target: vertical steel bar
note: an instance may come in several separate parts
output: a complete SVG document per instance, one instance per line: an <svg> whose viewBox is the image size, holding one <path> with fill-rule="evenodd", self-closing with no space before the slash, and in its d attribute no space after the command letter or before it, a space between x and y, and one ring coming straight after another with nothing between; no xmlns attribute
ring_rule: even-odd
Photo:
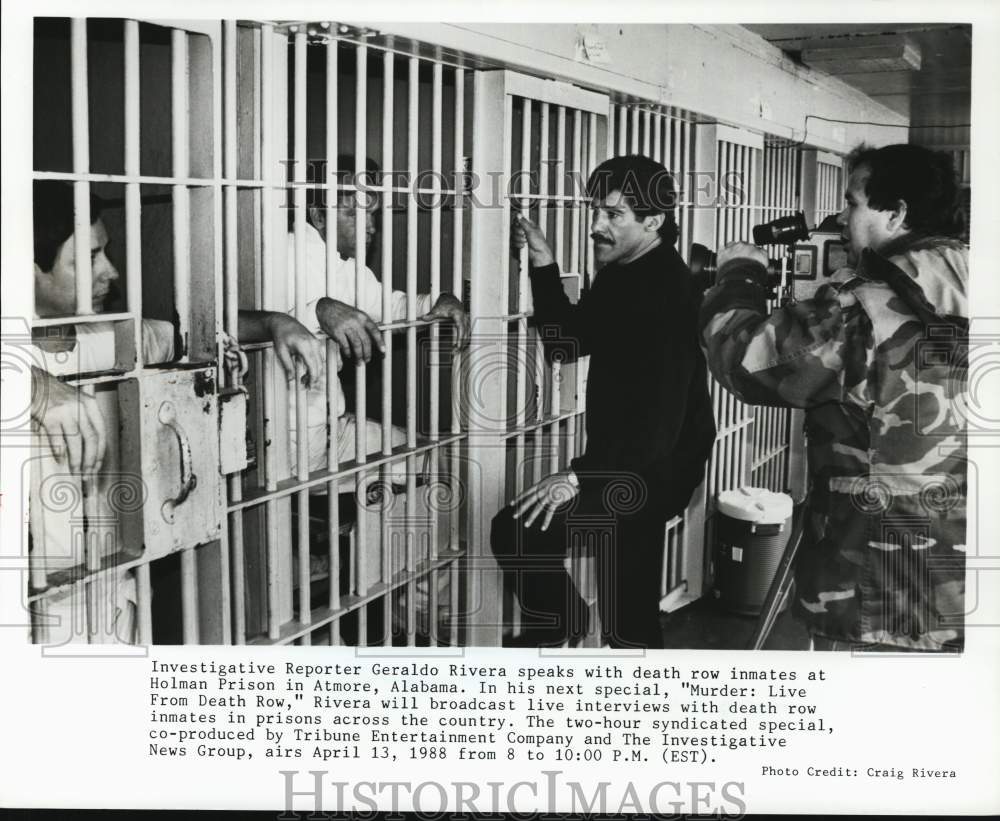
<svg viewBox="0 0 1000 821"><path fill-rule="evenodd" d="M582 112L576 108L573 112L572 155L572 164L574 184L573 197L573 206L571 228L570 271L580 274L581 224L581 209L584 199L576 186L581 182L582 168L582 137L581 132Z"/></svg>
<svg viewBox="0 0 1000 821"><path fill-rule="evenodd" d="M78 174L89 173L89 118L87 68L87 20L75 17L71 22L71 93L73 153L73 171ZM80 315L93 314L93 293L91 259L91 242L90 187L87 181L77 181L73 183L74 195L74 258L76 278L76 313ZM94 527L98 516L97 495L92 492L83 498L83 507L87 525L82 534L85 569L91 574L101 567L101 554L97 531ZM86 631L88 642L96 640L102 610L100 591L92 582L84 586ZM93 389L88 389L87 393L93 396Z"/></svg>
<svg viewBox="0 0 1000 821"><path fill-rule="evenodd" d="M592 282L595 273L594 268L594 255L593 244L589 239L589 219L584 219L584 229L585 267L583 272L584 276L581 280L581 290ZM586 169L586 179L593 172L597 164L596 142L597 138L597 117L596 113L590 113L589 119L588 143ZM584 200L583 207L589 209L589 197ZM584 195L586 198L586 192L584 188Z"/></svg>
<svg viewBox="0 0 1000 821"><path fill-rule="evenodd" d="M361 191L361 182L366 180L367 158L367 46L361 45L356 47L355 86L355 127L354 142L355 164L354 172L355 196L355 303L361 303L365 285L368 212L368 194ZM359 586L358 595L367 593L368 585L367 561L368 555L366 471L362 470L356 474L356 499L358 512L356 526L355 559ZM355 367L356 387L355 430L357 464L364 464L367 460L368 437L367 430L366 364L360 359ZM358 644L363 647L367 642L367 605L358 609Z"/></svg>
<svg viewBox="0 0 1000 821"><path fill-rule="evenodd" d="M441 214L442 206L441 181L443 142L443 65L436 61L432 66L431 147L431 173L433 194L431 212L430 287L431 304L435 304L441 292ZM430 327L429 376L430 408L429 430L431 441L438 441L440 437L440 324L435 323ZM438 555L438 519L434 497L433 485L439 481L440 448L436 447L425 454L429 486L424 489L428 516L428 560L434 562ZM428 587L427 625L431 646L436 645L438 597L437 570L428 572L426 580Z"/></svg>
<svg viewBox="0 0 1000 821"><path fill-rule="evenodd" d="M464 168L465 70L460 68L455 70L454 137L454 168L456 177L454 183L453 240L453 293L464 305L464 269L463 265L464 233ZM465 387L462 378L462 353L456 350L452 357L452 417L451 432L458 435L462 429L462 412ZM459 499L461 445L457 442L452 445L450 475L452 499ZM451 589L453 600L451 611L451 643L455 645L457 635L458 585L457 564L452 563ZM451 510L449 547L453 552L460 549L460 510L454 505Z"/></svg>
<svg viewBox="0 0 1000 821"><path fill-rule="evenodd" d="M407 166L410 190L407 206L407 265L406 280L407 302L407 320L412 324L417 319L417 184L419 156L419 59L412 56L409 61ZM411 454L417 443L417 340L416 325L410 324L407 329L407 425L406 514L408 523L414 521L418 513L416 473L416 458ZM407 609L406 620L407 646L414 646L416 637L416 585L414 577L417 559L416 552L415 535L408 526L406 530Z"/></svg>
<svg viewBox="0 0 1000 821"><path fill-rule="evenodd" d="M225 187L224 261L225 287L224 310L226 331L235 338L238 336L238 293L239 271L238 236L238 192L234 181L238 177L237 56L237 26L235 20L226 20L224 24L224 173L227 180ZM238 644L244 643L246 634L244 568L243 513L239 511L228 517L228 544L223 544L222 550L231 552L231 570L232 640ZM228 498L234 502L242 500L242 478L237 472L228 478ZM233 384L240 382L237 376Z"/></svg>
<svg viewBox="0 0 1000 821"><path fill-rule="evenodd" d="M188 177L190 173L189 150L189 77L187 32L175 28L172 32L171 62L172 70L171 92L172 96L172 173L175 178ZM185 357L189 354L187 332L190 326L190 282L191 272L190 249L190 192L186 184L175 183L172 188L173 197L174 263L174 307L179 319L179 331Z"/></svg>
<svg viewBox="0 0 1000 821"><path fill-rule="evenodd" d="M89 173L89 116L87 62L87 19L73 18L71 22L71 68L73 171L77 174ZM73 183L74 193L74 252L76 283L76 315L93 314L90 224L90 195L89 182L77 181Z"/></svg>
<svg viewBox="0 0 1000 821"><path fill-rule="evenodd" d="M611 158L615 153L614 149L616 144L615 139L616 105L610 102L607 123L606 155Z"/></svg>
<svg viewBox="0 0 1000 821"><path fill-rule="evenodd" d="M382 240L382 322L389 323L393 318L392 298L393 242L392 218L394 147L394 81L395 69L394 54L387 50L383 57L382 142L383 186L381 208ZM383 331L382 339L384 344L381 417L382 453L388 456L392 451L392 398L393 340L391 331ZM393 575L390 522L388 516L390 506L387 495L380 507L381 580L387 587ZM391 595L387 593L383 598L383 645L391 645L392 620ZM391 465L382 467L381 478L384 494L391 494Z"/></svg>
<svg viewBox="0 0 1000 821"><path fill-rule="evenodd" d="M652 153L652 157L658 161L663 163L670 170L668 163L663 162L662 151L661 147L662 143L662 138L661 134L663 126L664 118L662 114L658 112L652 116L653 128Z"/></svg>
<svg viewBox="0 0 1000 821"><path fill-rule="evenodd" d="M525 470L525 441L527 371L528 365L527 338L527 318L522 315L517 318L516 355L514 359L516 392L515 397L515 416L514 423L516 432L514 453L515 475L514 495L518 495L524 490ZM530 217L529 181L530 177L532 102L529 98L521 98L522 107L521 154L517 171L519 175L520 189L519 212ZM528 298L528 251L526 246L521 249L516 300L516 312L521 315L527 310Z"/></svg>
<svg viewBox="0 0 1000 821"><path fill-rule="evenodd" d="M275 246L274 215L283 181L278 176L277 152L283 149L273 144L275 140L271 128L278 115L274 99L277 90L274 76L276 55L275 40L284 43L284 38L275 35L273 26L265 23L261 28L261 77L260 84L261 136L261 171L265 186L262 197L261 222L262 239L261 266L261 296L263 305L269 307L273 304L275 259L276 253L287 253L287 249ZM276 448L272 443L279 434L276 425L276 394L280 395L278 386L280 377L273 349L268 347L264 352L263 371L265 431L264 438L264 460L266 490L277 490L278 469ZM276 642L280 636L280 596L279 581L278 504L272 500L266 503L265 514L266 529L268 638Z"/></svg>
<svg viewBox="0 0 1000 821"><path fill-rule="evenodd" d="M567 212L566 202L563 198L565 194L566 160L566 108L560 104L557 108L557 139L555 165L555 190L556 208L555 241L554 247L555 255L555 260L561 271L565 271L565 224ZM571 185L571 194L575 193L575 185Z"/></svg>
<svg viewBox="0 0 1000 821"><path fill-rule="evenodd" d="M133 315L133 334L136 363L139 368L144 364L140 319L142 311L141 206L140 185L134 181L125 185L125 230L128 309ZM125 157L125 175L136 178L141 172L140 165L140 74L138 21L126 20L124 24L125 72L125 119L124 123Z"/></svg>
<svg viewBox="0 0 1000 821"><path fill-rule="evenodd" d="M329 186L324 201L324 225L336 226L338 211L343 197L338 186L338 82L338 41L329 41L325 44L326 162L326 181ZM337 365L340 354L338 344L329 337L326 341L326 371L327 409L329 433L327 447L327 470L332 474L339 472L340 406L340 378ZM330 569L327 606L331 610L340 609L340 554L339 479L333 478L326 485L327 513L328 565ZM340 261L336 242L325 242L326 292L328 296L336 295ZM330 636L331 645L339 644L339 619L331 623Z"/></svg>
<svg viewBox="0 0 1000 821"><path fill-rule="evenodd" d="M153 641L151 604L152 598L152 591L150 579L150 569L148 564L140 564L135 569L137 588L137 644L149 646Z"/></svg>
<svg viewBox="0 0 1000 821"><path fill-rule="evenodd" d="M540 112L538 185L539 207L539 217L538 222L544 232L548 234L549 158L550 105L543 101ZM545 387L547 378L542 341L536 330L535 337L535 379L537 402L536 419L540 421L545 417ZM558 404L550 402L556 397L557 384L559 377L559 363L554 363L548 375L549 382L550 414L554 416L558 414ZM544 442L543 429L539 428L536 432L534 462L536 466L535 482L540 480L543 469L543 455L542 450ZM549 473L558 470L558 465L551 465L551 459ZM555 431L550 437L550 447L555 441Z"/></svg>
<svg viewBox="0 0 1000 821"><path fill-rule="evenodd" d="M197 560L195 554L195 548L187 548L181 551L181 590L182 612L182 633L184 645L199 644L199 621L197 593Z"/></svg>
<svg viewBox="0 0 1000 821"><path fill-rule="evenodd" d="M294 205L295 311L300 320L305 320L308 300L308 275L306 250L307 166L307 33L299 29L294 35L294 64L295 68L293 91L294 149L293 159ZM297 516L298 582L299 594L298 620L303 625L311 624L311 576L309 542L309 490L301 490L296 494ZM297 437L296 446L297 481L308 480L310 468L308 413L305 390L302 384L302 365L297 363L294 389ZM302 644L310 644L310 633L305 633L300 640Z"/></svg>

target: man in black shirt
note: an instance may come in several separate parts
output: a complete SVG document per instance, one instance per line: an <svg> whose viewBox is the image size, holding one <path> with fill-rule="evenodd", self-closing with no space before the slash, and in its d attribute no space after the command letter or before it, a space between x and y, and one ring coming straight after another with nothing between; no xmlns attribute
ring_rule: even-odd
<svg viewBox="0 0 1000 821"><path fill-rule="evenodd" d="M675 249L677 227L673 217L676 195L672 176L661 164L640 155L611 158L593 171L587 185L593 211L591 232L598 272L591 288L574 306L565 295L551 250L537 225L520 216L514 228L514 244L528 244L535 319L546 347L590 358L586 400L587 447L584 454L572 460L570 469L549 476L519 496L493 520L491 543L499 563L512 581L523 611L524 632L518 643L530 646L550 646L581 637L586 630L584 604L564 568L563 560L570 545L592 543L598 552L598 590L603 639L613 647L662 647L658 605L666 521L683 511L702 479L715 434L705 363L696 335L697 297L692 291L689 270Z"/></svg>

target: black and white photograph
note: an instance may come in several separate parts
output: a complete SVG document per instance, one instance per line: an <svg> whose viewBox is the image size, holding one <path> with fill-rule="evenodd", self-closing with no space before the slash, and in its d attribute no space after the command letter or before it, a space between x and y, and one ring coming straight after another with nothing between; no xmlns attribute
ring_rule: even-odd
<svg viewBox="0 0 1000 821"><path fill-rule="evenodd" d="M0 701L11 722L10 773L42 761L54 715L42 703L81 688L74 738L47 766L87 757L61 796L0 785L0 806L344 811L352 809L686 812L814 811L822 794L833 811L996 812L996 740L961 749L962 726L997 735L998 584L992 507L997 471L995 212L997 106L988 89L999 22L986 3L844 5L818 18L750 7L666 8L641 3L619 24L587 4L531 19L498 9L494 21L416 21L399 6L233 4L73 5L4 10L3 641L12 665ZM381 772L411 776L406 798L364 787ZM101 768L122 765L128 787L103 790ZM170 773L175 792L151 796L141 785ZM908 715L927 711L917 737Z"/></svg>

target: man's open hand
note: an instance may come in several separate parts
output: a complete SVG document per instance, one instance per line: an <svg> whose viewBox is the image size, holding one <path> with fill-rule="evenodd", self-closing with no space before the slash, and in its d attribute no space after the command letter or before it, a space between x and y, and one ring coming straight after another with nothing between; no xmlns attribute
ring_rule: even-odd
<svg viewBox="0 0 1000 821"><path fill-rule="evenodd" d="M101 469L106 449L107 439L105 421L95 398L77 388L67 385L41 369L32 368L33 384L32 419L45 433L55 460L60 463L65 459L71 472L82 475L86 479L92 479Z"/></svg>
<svg viewBox="0 0 1000 821"><path fill-rule="evenodd" d="M547 530L556 510L576 497L580 491L572 471L566 470L546 477L513 500L512 507L517 508L512 516L516 519L527 513L524 527L530 527L538 516L544 511L545 515L540 530Z"/></svg>
<svg viewBox="0 0 1000 821"><path fill-rule="evenodd" d="M455 339L454 350L459 351L467 345L470 335L470 320L461 303L455 296L449 293L442 293L428 313L423 316L421 320L449 319L454 323L456 335Z"/></svg>
<svg viewBox="0 0 1000 821"><path fill-rule="evenodd" d="M370 362L373 347L384 353L384 346L381 334L377 325L368 314L343 302L328 298L323 298L318 302L316 311L320 326L325 333L338 344L343 357Z"/></svg>
<svg viewBox="0 0 1000 821"><path fill-rule="evenodd" d="M511 243L514 251L518 252L527 244L530 264L534 267L542 267L554 263L554 258L551 249L541 229L533 221L519 214L514 217L511 233Z"/></svg>
<svg viewBox="0 0 1000 821"><path fill-rule="evenodd" d="M321 378L321 349L319 340L301 323L291 315L276 312L269 314L267 321L275 353L289 380L295 379L297 361L301 363L305 371L302 378L304 386L308 388Z"/></svg>

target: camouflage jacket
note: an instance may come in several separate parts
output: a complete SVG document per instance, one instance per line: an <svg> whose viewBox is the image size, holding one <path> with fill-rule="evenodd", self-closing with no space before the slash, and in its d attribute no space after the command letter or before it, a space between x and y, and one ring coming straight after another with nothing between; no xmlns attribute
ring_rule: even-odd
<svg viewBox="0 0 1000 821"><path fill-rule="evenodd" d="M942 238L924 238L897 243L881 255L865 250L855 275L844 283L822 286L813 299L787 305L767 314L763 267L747 259L732 260L721 269L718 284L705 295L700 320L701 341L714 377L747 403L806 409L810 493L805 532L796 567L796 605L812 632L834 639L924 649L961 645L963 636L966 523L966 422L962 410L967 368L967 249L961 242Z"/></svg>

